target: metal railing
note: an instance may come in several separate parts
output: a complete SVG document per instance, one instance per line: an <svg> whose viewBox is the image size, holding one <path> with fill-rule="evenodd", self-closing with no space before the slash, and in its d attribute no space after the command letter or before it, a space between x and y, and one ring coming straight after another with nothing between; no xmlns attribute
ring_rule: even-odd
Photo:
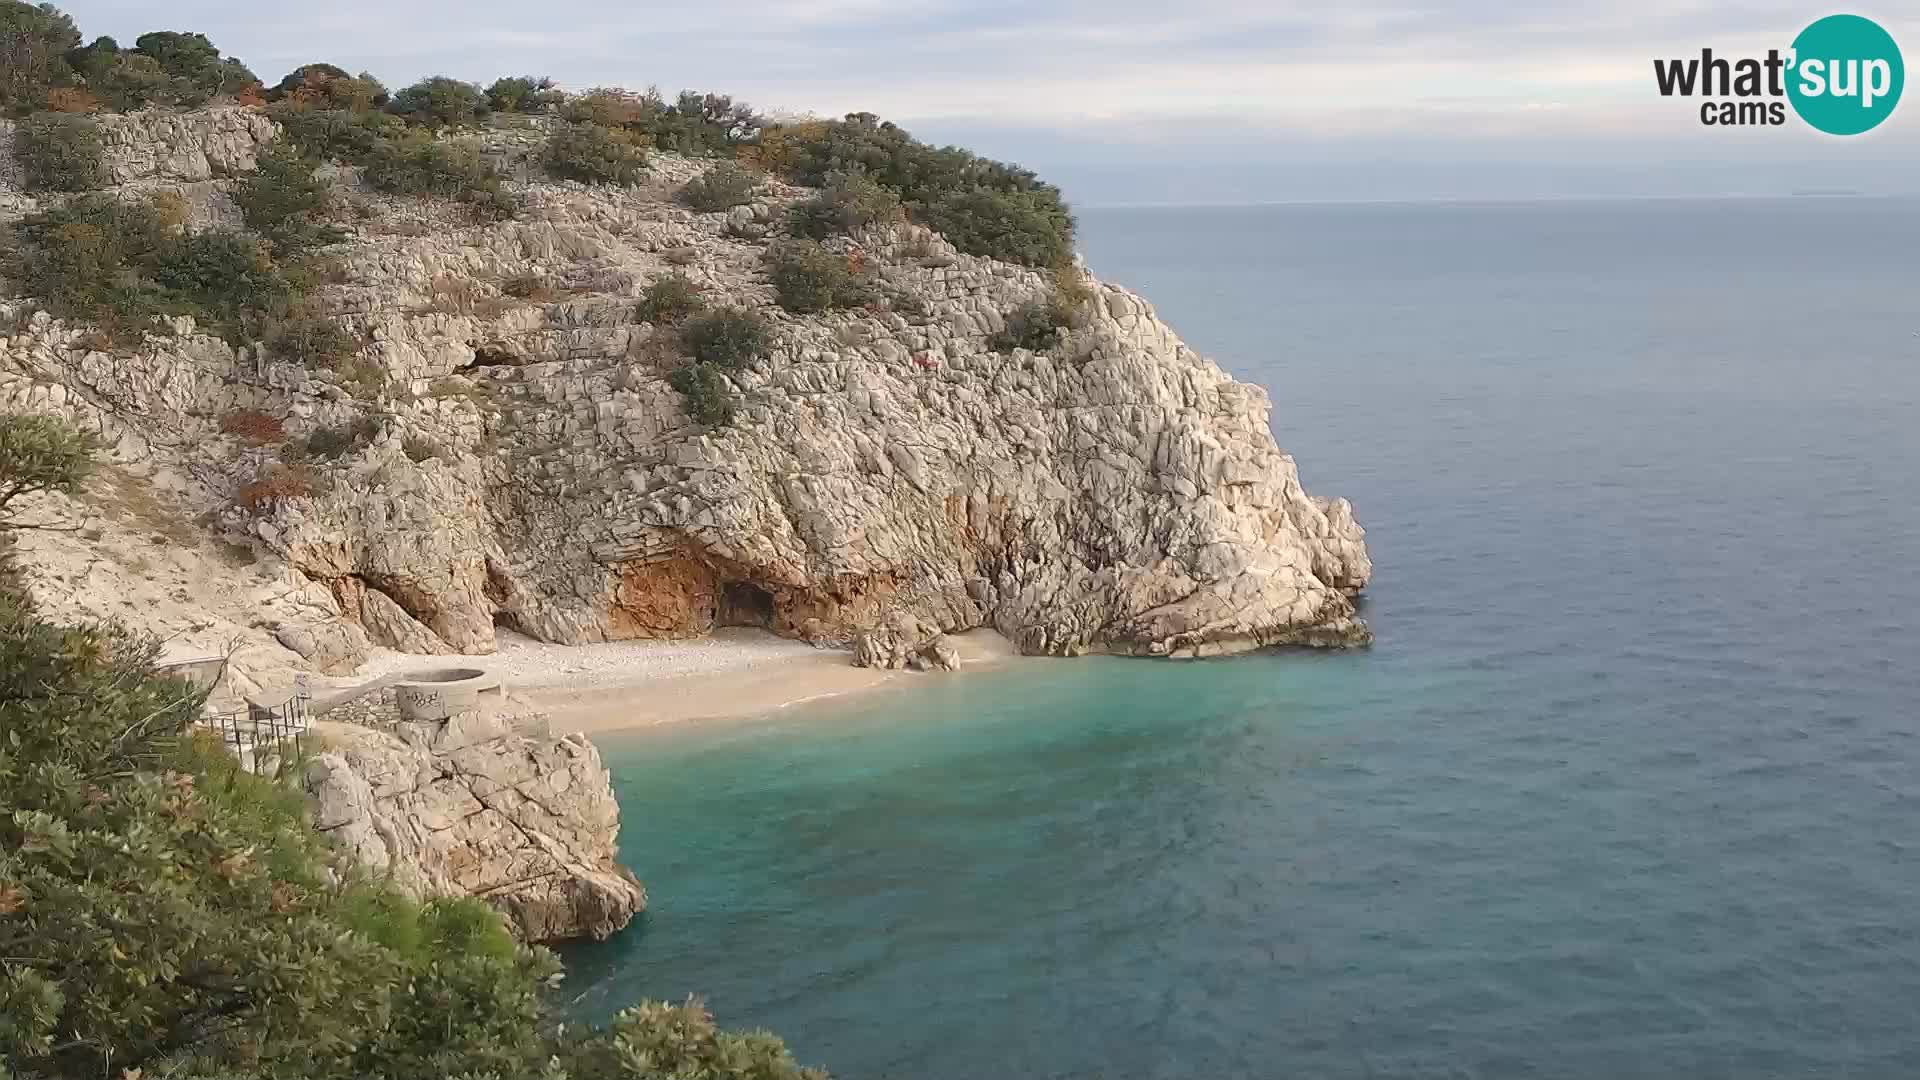
<svg viewBox="0 0 1920 1080"><path fill-rule="evenodd" d="M217 732L227 745L234 748L248 747L292 737L306 731L309 725L309 696L297 693L281 705L271 707L250 705L241 709L206 712L201 724Z"/></svg>

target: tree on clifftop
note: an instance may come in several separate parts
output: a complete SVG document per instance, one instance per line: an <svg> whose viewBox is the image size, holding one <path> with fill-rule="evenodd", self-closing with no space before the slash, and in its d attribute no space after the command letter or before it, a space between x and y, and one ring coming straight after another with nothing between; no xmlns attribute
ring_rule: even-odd
<svg viewBox="0 0 1920 1080"><path fill-rule="evenodd" d="M48 88L71 84L75 75L64 57L68 50L78 47L82 37L71 18L50 4L31 5L20 0L0 0L0 110L21 114L44 106Z"/></svg>

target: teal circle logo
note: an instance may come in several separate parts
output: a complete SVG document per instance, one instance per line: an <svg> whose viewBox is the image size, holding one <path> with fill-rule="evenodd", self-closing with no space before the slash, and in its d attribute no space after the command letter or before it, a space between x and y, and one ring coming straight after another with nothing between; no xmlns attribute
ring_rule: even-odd
<svg viewBox="0 0 1920 1080"><path fill-rule="evenodd" d="M1795 39L1787 94L1796 113L1812 127L1831 135L1854 135L1868 131L1884 121L1898 103L1905 79L1901 54L1891 35L1871 19L1844 13L1823 18L1806 27Z"/></svg>

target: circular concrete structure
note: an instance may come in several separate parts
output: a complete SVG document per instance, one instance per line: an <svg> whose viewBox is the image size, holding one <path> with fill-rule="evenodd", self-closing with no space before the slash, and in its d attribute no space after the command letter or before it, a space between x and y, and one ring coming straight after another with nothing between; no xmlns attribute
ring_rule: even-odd
<svg viewBox="0 0 1920 1080"><path fill-rule="evenodd" d="M408 673L393 682L397 710L402 720L425 721L443 720L456 713L480 709L499 702L505 696L501 678L475 668L448 668Z"/></svg>

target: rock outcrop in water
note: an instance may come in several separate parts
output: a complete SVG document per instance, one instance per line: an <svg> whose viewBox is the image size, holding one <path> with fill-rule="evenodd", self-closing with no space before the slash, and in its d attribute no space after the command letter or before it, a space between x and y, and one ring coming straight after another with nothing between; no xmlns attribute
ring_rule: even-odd
<svg viewBox="0 0 1920 1080"><path fill-rule="evenodd" d="M645 907L646 895L638 881L615 861L619 811L597 749L582 736L522 732L492 716L467 712L440 724L402 724L390 731L343 724L320 725L323 749L306 764L303 779L315 826L370 870L418 897L475 896L500 909L519 938L540 943L583 937L606 939Z"/></svg>
<svg viewBox="0 0 1920 1080"><path fill-rule="evenodd" d="M501 625L558 643L702 635L721 625L757 625L820 643L845 644L903 612L925 631L887 655L918 656L942 633L991 625L1032 654L1200 655L1272 644L1345 645L1369 639L1351 601L1371 572L1362 532L1345 500L1310 497L1268 428L1269 398L1187 348L1139 296L1096 280L1062 344L1046 353L989 346L1011 310L1049 294L1046 274L960 253L930 230L905 224L869 230L852 246L892 304L798 318L778 308L762 262L800 188L770 182L734 213L693 213L670 194L705 165L659 153L642 186L603 189L537 179L514 185L525 207L514 221L475 226L456 207L373 194L350 168L331 170L357 211L328 300L361 341L359 386L228 345L184 320L131 351L103 352L92 334L15 302L0 350L0 408L58 411L108 435L129 475L264 559L237 571L252 585L227 591L188 584L120 617L248 644L241 666L288 662L287 647L333 669L349 669L367 643L418 651L490 652ZM239 224L226 188L274 134L271 122L246 109L107 117L111 174L131 190L177 190L197 223ZM685 273L709 301L759 310L776 330L773 355L733 375L744 404L732 426L709 430L690 421L664 375L668 332L637 319L634 298L658 274ZM239 509L233 492L271 467L276 451L222 433L222 419L239 409L280 417L294 441L322 428L360 433L340 458L314 463L312 490ZM125 553L81 546L27 552L41 567L84 582ZM494 133L490 153L524 178L536 132ZM37 205L0 176L0 219Z"/></svg>

